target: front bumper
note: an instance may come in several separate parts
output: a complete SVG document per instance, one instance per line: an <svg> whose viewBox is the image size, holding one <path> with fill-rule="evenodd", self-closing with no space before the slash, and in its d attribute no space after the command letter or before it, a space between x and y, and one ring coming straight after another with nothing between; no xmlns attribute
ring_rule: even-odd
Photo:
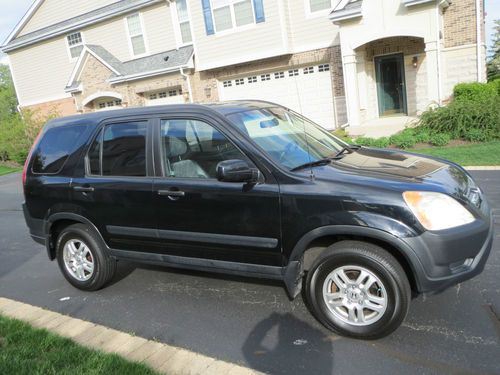
<svg viewBox="0 0 500 375"><path fill-rule="evenodd" d="M486 263L492 247L494 235L492 216L488 215L486 220L479 220L468 225L438 233L427 232L417 237L407 238L403 241L411 248L418 259L418 264L413 263L418 292L429 294L437 293L449 287L471 278L481 273Z"/></svg>

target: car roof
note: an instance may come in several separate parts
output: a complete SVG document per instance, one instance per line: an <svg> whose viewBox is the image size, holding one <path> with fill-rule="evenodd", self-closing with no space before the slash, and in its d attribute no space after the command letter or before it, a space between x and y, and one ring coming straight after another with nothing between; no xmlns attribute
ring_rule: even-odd
<svg viewBox="0 0 500 375"><path fill-rule="evenodd" d="M161 114L176 112L194 112L213 111L225 116L234 113L265 108L274 107L280 105L271 102L254 100L239 100L235 101L230 101L201 104L181 104L140 107L94 112L63 117L52 120L47 123L47 127L55 127L65 125L96 125L105 120L111 120L115 118L121 118L129 116L135 116Z"/></svg>

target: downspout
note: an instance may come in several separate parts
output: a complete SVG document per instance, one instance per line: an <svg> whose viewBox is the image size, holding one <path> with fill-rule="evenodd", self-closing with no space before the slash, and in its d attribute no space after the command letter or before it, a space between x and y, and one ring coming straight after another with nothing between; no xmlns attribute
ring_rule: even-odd
<svg viewBox="0 0 500 375"><path fill-rule="evenodd" d="M180 68L180 73L186 80L188 88L189 102L192 103L193 103L192 89L189 75L184 73L183 67Z"/></svg>
<svg viewBox="0 0 500 375"><path fill-rule="evenodd" d="M481 50L482 46L481 23L481 0L476 0L476 33L477 39L476 37L477 49L477 78L478 82L482 82L482 65L481 67L482 55Z"/></svg>
<svg viewBox="0 0 500 375"><path fill-rule="evenodd" d="M440 7L440 3L438 1L436 11L436 19L437 29L436 33L437 63L437 68L438 90L438 105L441 106L442 102L442 93L441 70L441 26Z"/></svg>

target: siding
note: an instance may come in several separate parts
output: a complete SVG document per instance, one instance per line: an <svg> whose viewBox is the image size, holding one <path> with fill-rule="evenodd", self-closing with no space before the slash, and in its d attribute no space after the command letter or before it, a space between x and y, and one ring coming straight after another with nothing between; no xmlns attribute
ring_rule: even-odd
<svg viewBox="0 0 500 375"><path fill-rule="evenodd" d="M201 1L197 0L191 0L189 3L191 8L191 12L196 49L197 65L197 70L206 70L236 64L253 61L269 57L280 55L288 52L285 48L282 38L281 22L280 18L278 1L264 1L265 15L266 21L237 31L227 31L207 36L205 30L204 18L202 12Z"/></svg>
<svg viewBox="0 0 500 375"><path fill-rule="evenodd" d="M340 44L339 37L339 27L333 24L328 18L328 12L320 12L316 14L310 14L309 9L305 9L308 5L308 0L289 0L288 4L290 16L290 28L293 50L293 52L300 52L314 49L327 47Z"/></svg>
<svg viewBox="0 0 500 375"><path fill-rule="evenodd" d="M70 96L63 91L66 85L72 71L73 65L69 60L65 39L62 37L41 43L34 46L13 52L9 54L13 74L15 78L16 90L21 107L23 106L52 100Z"/></svg>
<svg viewBox="0 0 500 375"><path fill-rule="evenodd" d="M29 33L54 24L105 6L115 2L118 0L48 0L44 0L31 19L20 32L19 36Z"/></svg>

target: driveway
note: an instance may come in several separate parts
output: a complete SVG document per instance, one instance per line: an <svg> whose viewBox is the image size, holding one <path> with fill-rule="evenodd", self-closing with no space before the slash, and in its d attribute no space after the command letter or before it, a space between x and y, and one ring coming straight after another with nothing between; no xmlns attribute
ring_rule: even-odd
<svg viewBox="0 0 500 375"><path fill-rule="evenodd" d="M19 174L0 177L0 295L87 320L150 339L154 339L272 374L319 374L402 373L406 374L459 373L500 373L500 289L499 285L500 263L500 171L480 171L473 173L495 210L496 235L493 250L484 272L478 277L435 296L413 300L406 322L392 336L376 341L359 341L335 336L312 318L300 297L291 303L280 283L157 267L120 263L118 274L112 285L98 292L86 293L71 287L61 275L55 262L48 261L44 248L30 240L20 208L22 198Z"/></svg>

